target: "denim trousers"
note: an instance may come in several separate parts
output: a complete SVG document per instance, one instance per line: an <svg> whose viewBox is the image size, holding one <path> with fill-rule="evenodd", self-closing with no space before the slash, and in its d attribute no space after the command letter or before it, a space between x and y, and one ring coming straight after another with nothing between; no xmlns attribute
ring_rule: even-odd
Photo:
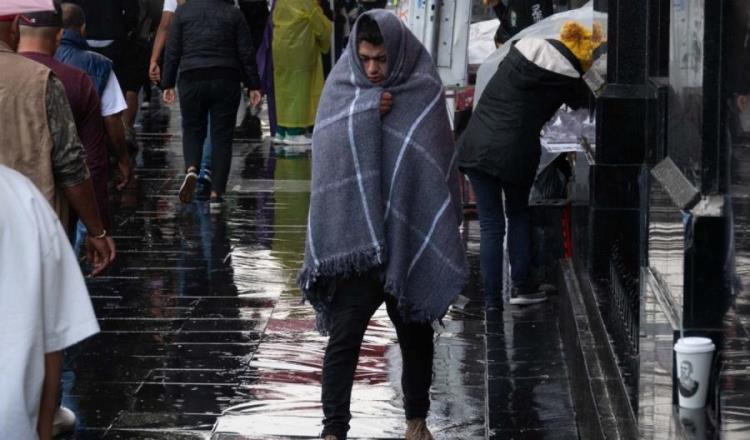
<svg viewBox="0 0 750 440"><path fill-rule="evenodd" d="M480 227L480 269L488 307L502 305L504 240L506 232L506 216L507 220L508 254L511 271L511 281L513 286L523 291L531 288L529 279L531 259L530 211L528 203L531 184L525 185L508 184L493 176L476 170L466 171L476 196Z"/></svg>
<svg viewBox="0 0 750 440"><path fill-rule="evenodd" d="M181 77L179 87L180 103L182 118L183 146L186 168L192 167L199 169L203 152L203 145L207 135L210 136L210 142L212 146L212 189L222 195L225 191L232 159L232 139L234 131L237 110L240 100L240 82L227 79L193 80L188 81ZM210 116L210 133L208 132L209 122Z"/></svg>
<svg viewBox="0 0 750 440"><path fill-rule="evenodd" d="M332 324L329 341L325 353L322 378L322 403L324 415L322 436L334 434L340 440L345 440L349 429L351 393L361 345L371 317L385 300L388 314L395 327L403 361L401 383L403 391L403 403L407 419L426 418L430 405L429 390L431 386L434 348L432 326L428 323L410 323L403 320L395 298L384 292L382 282L370 275L362 275L338 281L334 298L330 309Z"/></svg>

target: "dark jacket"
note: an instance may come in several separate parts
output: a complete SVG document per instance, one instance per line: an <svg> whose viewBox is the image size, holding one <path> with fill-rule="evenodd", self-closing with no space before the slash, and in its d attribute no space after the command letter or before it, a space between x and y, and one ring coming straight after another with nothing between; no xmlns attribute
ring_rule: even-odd
<svg viewBox="0 0 750 440"><path fill-rule="evenodd" d="M171 88L175 86L178 68L183 73L193 70L215 68L236 70L243 83L250 89L259 89L260 85L250 31L242 13L230 3L222 0L191 0L177 9L172 22L165 52L162 88Z"/></svg>
<svg viewBox="0 0 750 440"><path fill-rule="evenodd" d="M71 30L65 30L59 47L56 52L55 57L59 61L76 67L88 73L94 82L100 98L102 96L112 71L113 65L111 60L101 55L90 50L86 41L78 32Z"/></svg>
<svg viewBox="0 0 750 440"><path fill-rule="evenodd" d="M94 40L117 40L122 41L132 32L136 29L138 23L139 9L139 5L138 0L76 0L71 3L78 3L82 8L86 16L86 22L87 38Z"/></svg>
<svg viewBox="0 0 750 440"><path fill-rule="evenodd" d="M530 185L533 181L541 154L540 132L545 123L553 116L562 104L577 108L587 103L589 93L584 81L580 78L580 63L566 47L557 41L548 41L570 62L579 74L576 78L543 68L526 58L514 45L500 64L497 71L489 82L459 142L458 166L462 171L477 170L496 177L508 184Z"/></svg>

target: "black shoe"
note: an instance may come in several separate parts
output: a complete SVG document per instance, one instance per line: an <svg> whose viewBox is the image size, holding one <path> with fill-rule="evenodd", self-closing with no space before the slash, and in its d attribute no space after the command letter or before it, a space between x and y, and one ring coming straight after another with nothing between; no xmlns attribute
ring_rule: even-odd
<svg viewBox="0 0 750 440"><path fill-rule="evenodd" d="M547 300L547 296L545 292L537 291L516 287L511 288L511 295L509 303L513 305L526 305L535 304L543 302Z"/></svg>

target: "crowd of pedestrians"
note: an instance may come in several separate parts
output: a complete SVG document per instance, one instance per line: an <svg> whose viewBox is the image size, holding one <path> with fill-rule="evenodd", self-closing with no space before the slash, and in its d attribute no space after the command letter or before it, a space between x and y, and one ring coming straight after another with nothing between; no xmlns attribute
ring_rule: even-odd
<svg viewBox="0 0 750 440"><path fill-rule="evenodd" d="M588 96L580 76L588 67L598 36L572 23L558 40L520 39L491 81L457 150L453 137L441 79L429 53L394 14L381 10L384 1L334 2L333 10L313 0L250 0L78 1L54 2L54 10L0 15L0 203L15 209L0 211L0 322L27 336L10 342L5 330L0 337L10 349L10 375L0 375L0 390L12 390L0 397L0 432L17 434L14 438L47 438L74 427L75 416L59 404L61 350L99 331L76 257L84 256L90 277L103 273L116 257L109 197L132 183L136 145L134 130L140 97L158 84L166 105L179 99L185 171L179 193L180 202L191 203L196 196L207 199L211 210L222 210L232 158L232 137L240 105L258 106L266 94L273 140L280 145L312 145L312 192L304 264L298 281L304 296L318 311L318 329L330 335L322 374L323 439L344 440L349 429L351 391L363 336L372 315L384 302L396 329L404 360L402 376L407 440L432 439L425 421L429 411L433 348L432 322L440 319L465 286L467 268L459 227L462 219L458 169L467 173L477 192L481 229L481 266L489 308L501 308L503 219L508 218L513 304L535 303L546 299L529 277L528 194L539 157L539 128L563 102L580 106ZM11 307L7 292L25 290L24 301ZM338 61L325 67L331 50Z"/></svg>

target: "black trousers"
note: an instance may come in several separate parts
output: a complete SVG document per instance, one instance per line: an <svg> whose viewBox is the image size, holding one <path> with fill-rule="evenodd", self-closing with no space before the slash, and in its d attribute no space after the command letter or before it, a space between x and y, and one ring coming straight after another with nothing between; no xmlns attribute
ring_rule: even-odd
<svg viewBox="0 0 750 440"><path fill-rule="evenodd" d="M211 118L212 168L212 190L221 195L225 193L232 156L232 140L240 98L241 89L239 81L227 79L211 79L191 80L179 79L179 94L182 119L183 147L186 169L192 167L199 170L203 149L203 145L207 132L209 113Z"/></svg>
<svg viewBox="0 0 750 440"><path fill-rule="evenodd" d="M401 381L404 397L403 403L407 419L427 417L430 405L429 392L432 380L433 354L433 330L430 324L404 322L397 308L397 300L383 291L382 283L373 277L365 275L339 281L331 310L332 326L324 360L322 379L322 404L325 418L322 436L333 434L340 440L346 439L351 417L350 405L354 374L357 366L361 344L371 317L385 300L390 318L396 329L403 360L403 368Z"/></svg>

